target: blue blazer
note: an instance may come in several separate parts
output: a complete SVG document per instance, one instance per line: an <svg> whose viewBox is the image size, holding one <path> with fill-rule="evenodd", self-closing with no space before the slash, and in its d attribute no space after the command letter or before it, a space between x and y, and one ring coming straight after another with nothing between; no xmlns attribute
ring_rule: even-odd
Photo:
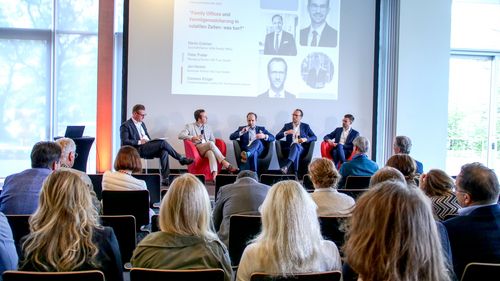
<svg viewBox="0 0 500 281"><path fill-rule="evenodd" d="M121 124L120 129L120 133L121 145L130 145L135 147L139 147L138 142L141 138L139 133L132 119L131 118ZM144 122L142 122L142 126L147 137L148 137L151 141L152 139L148 133L147 129Z"/></svg>
<svg viewBox="0 0 500 281"><path fill-rule="evenodd" d="M240 146L242 150L246 150L248 146L249 140L249 135L248 131L240 136L239 133L243 128L248 126L239 126L237 130L230 135L230 140L235 140L239 139ZM261 140L271 142L275 140L275 138L265 127L261 126L256 126L255 129L256 129L256 133L263 133L269 136L267 140Z"/></svg>
<svg viewBox="0 0 500 281"><path fill-rule="evenodd" d="M353 140L357 137L359 136L359 132L351 128L351 130L347 136L345 144L343 145L344 149L344 150L348 150L352 151L353 149ZM327 140L335 139L334 140L335 143L339 143L343 129L343 127L338 127L333 131L329 134L327 134L324 138L325 142Z"/></svg>
<svg viewBox="0 0 500 281"><path fill-rule="evenodd" d="M300 138L306 138L308 143L309 142L315 141L318 139L317 138L313 131L311 130L309 125L305 123L300 123ZM284 132L288 130L293 129L293 124L291 121L290 123L286 123L282 129L276 135L276 139L281 139L285 137ZM293 141L292 137L294 136L290 134L286 136L286 140L285 140L288 145L291 145Z"/></svg>
<svg viewBox="0 0 500 281"><path fill-rule="evenodd" d="M456 276L461 277L466 265L471 262L496 263L500 263L500 206L496 204L494 205L480 207L472 211L470 214L449 219L443 222L448 232L452 252L453 264Z"/></svg>

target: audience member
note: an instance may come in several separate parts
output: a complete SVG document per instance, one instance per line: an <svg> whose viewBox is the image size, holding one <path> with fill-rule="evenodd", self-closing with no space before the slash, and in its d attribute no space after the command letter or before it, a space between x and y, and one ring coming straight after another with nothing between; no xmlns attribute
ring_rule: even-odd
<svg viewBox="0 0 500 281"><path fill-rule="evenodd" d="M208 158L211 172L214 180L218 172L218 163L222 164L222 167L233 173L238 171L238 169L233 167L226 159L215 143L215 137L211 128L207 123L208 121L208 117L204 109L199 109L194 112L194 118L196 122L187 124L183 130L179 133L178 138L182 140L188 140L194 143L201 156Z"/></svg>
<svg viewBox="0 0 500 281"><path fill-rule="evenodd" d="M36 209L38 205L38 199L42 185L47 176L54 170L59 169L59 162L61 154L61 147L54 142L48 141L42 141L35 144L31 152L31 168L23 171L19 173L8 176L4 182L3 189L0 195L0 212L8 215L13 214L32 214Z"/></svg>
<svg viewBox="0 0 500 281"><path fill-rule="evenodd" d="M309 125L301 122L303 115L303 111L300 109L295 109L292 115L292 122L285 124L278 134L276 134L276 139L279 140L285 137L285 142L281 147L284 153L284 155L288 155L286 162L281 168L281 172L286 175L293 164L294 172L297 173L299 166L299 161L304 150L304 144L312 142L317 140L317 138L313 131L311 130Z"/></svg>
<svg viewBox="0 0 500 281"><path fill-rule="evenodd" d="M249 166L250 170L254 171L258 171L257 167L259 155L264 151L264 146L263 142L272 143L276 138L263 126L257 126L256 123L257 118L257 114L250 111L247 115L247 126L241 126L234 132L230 136L230 140L238 140L241 150L241 162L244 163L249 162Z"/></svg>
<svg viewBox="0 0 500 281"><path fill-rule="evenodd" d="M100 226L98 222L98 214L92 203L91 196L83 181L75 174L69 171L54 171L45 181L40 194L40 200L38 208L30 219L30 233L23 244L24 259L21 259L20 270L52 272L91 270L95 269L103 272L106 280L111 281L123 281L121 256L118 243L112 228Z"/></svg>
<svg viewBox="0 0 500 281"><path fill-rule="evenodd" d="M386 181L375 186L363 194L358 200L349 223L346 243L344 251L348 266L344 265L344 280L353 280L346 269L349 265L359 276L358 280L369 281L385 280L398 281L408 280L421 281L451 280L452 273L447 271L444 252L442 245L447 245L441 242L438 229L432 215L430 204L421 191L414 188L408 188L406 183L394 181ZM446 232L444 232L441 240L447 241Z"/></svg>
<svg viewBox="0 0 500 281"><path fill-rule="evenodd" d="M254 171L245 170L240 172L235 183L224 186L219 190L213 213L214 225L219 237L224 244L228 246L229 238L229 224L231 215L237 214L250 215L260 215L258 209L264 200L270 187L267 185L259 183L257 175Z"/></svg>
<svg viewBox="0 0 500 281"><path fill-rule="evenodd" d="M410 156L406 154L396 154L392 156L387 160L386 165L387 166L395 168L401 172L405 178L405 179L408 184L417 185L416 178L416 167L414 159Z"/></svg>
<svg viewBox="0 0 500 281"><path fill-rule="evenodd" d="M93 185L91 180L87 174L81 171L72 168L74 164L76 157L78 156L76 152L76 143L70 138L63 138L58 138L55 142L61 146L61 154L60 163L61 169L65 169L77 174L84 182L88 188L91 194L93 203L96 208L100 213L101 207L100 201L97 198L96 194L94 190Z"/></svg>
<svg viewBox="0 0 500 281"><path fill-rule="evenodd" d="M355 203L354 199L346 194L340 193L337 190L337 185L341 177L340 173L336 169L332 161L326 158L316 158L308 165L308 172L315 189L314 193L312 193L312 197L318 207L317 210L318 216L341 216L348 215Z"/></svg>
<svg viewBox="0 0 500 281"><path fill-rule="evenodd" d="M398 181L405 183L406 181L404 175L398 170L392 167L386 166L380 169L374 174L371 176L369 186L372 187L379 183L391 180Z"/></svg>
<svg viewBox="0 0 500 281"><path fill-rule="evenodd" d="M141 157L149 158L156 157L160 158L162 181L162 185L168 185L168 177L170 172L169 167L169 155L178 160L181 165L188 165L193 163L193 159L187 158L178 153L165 139L152 139L148 133L145 123L143 122L146 115L145 106L141 104L135 104L132 110L132 117L120 125L120 133L121 145L129 145L135 147L138 151Z"/></svg>
<svg viewBox="0 0 500 281"><path fill-rule="evenodd" d="M237 272L237 281L249 281L252 273L261 272L287 276L296 273L329 271L334 270L339 270L341 266L341 259L336 245L331 241L324 240L322 236L314 202L302 186L297 181L281 181L272 186L261 208L262 216L262 231L254 241L244 251Z"/></svg>
<svg viewBox="0 0 500 281"><path fill-rule="evenodd" d="M434 215L440 220L445 220L447 215L453 215L457 214L460 207L456 196L453 192L454 188L455 188L453 179L443 171L438 169L432 169L426 174L421 174L419 182L419 186L431 200Z"/></svg>
<svg viewBox="0 0 500 281"><path fill-rule="evenodd" d="M341 167L339 171L342 177L339 184L341 188L345 187L346 180L348 176L372 176L378 169L377 163L373 161L368 158L367 153L370 147L370 143L368 139L362 136L358 136L353 140L354 149L355 153L351 161L344 163Z"/></svg>
<svg viewBox="0 0 500 281"><path fill-rule="evenodd" d="M352 128L352 124L355 118L352 114L346 114L342 120L342 127L337 128L329 134L324 137L324 140L334 147L331 151L332 157L336 166L345 162L347 158L349 158L353 151L354 147L353 142L355 138L359 136L359 132L353 129Z"/></svg>
<svg viewBox="0 0 500 281"><path fill-rule="evenodd" d="M211 229L212 222L211 215L210 199L204 185L193 174L184 174L174 180L170 186L166 195L161 204L159 216L159 224L161 231L151 233L140 242L134 252L131 262L134 267L161 269L196 269L219 268L223 269L225 273L225 281L232 281L232 270L228 253L225 246Z"/></svg>
<svg viewBox="0 0 500 281"><path fill-rule="evenodd" d="M15 245L12 232L7 218L4 214L0 212L0 281L2 280L1 275L6 270L16 270L18 265L18 256Z"/></svg>
<svg viewBox="0 0 500 281"><path fill-rule="evenodd" d="M461 277L465 267L469 262L492 263L500 263L500 207L497 202L499 198L499 183L496 175L494 171L479 163L472 163L464 165L456 179L456 194L458 201L463 208L459 211L459 216L445 221L444 223L449 235L453 257L453 263L457 276Z"/></svg>
<svg viewBox="0 0 500 281"><path fill-rule="evenodd" d="M126 145L121 147L116 156L114 163L114 172L110 171L106 171L103 176L102 185L103 190L127 191L128 190L146 190L147 186L144 180L137 179L131 175L134 173L142 173L142 166L139 154L135 148L131 146Z"/></svg>
<svg viewBox="0 0 500 281"><path fill-rule="evenodd" d="M411 146L412 148L412 143L410 138L406 136L396 136L394 140L393 149L394 149L394 153L399 154L410 154ZM416 166L416 173L421 174L423 174L423 164L420 162L414 159Z"/></svg>

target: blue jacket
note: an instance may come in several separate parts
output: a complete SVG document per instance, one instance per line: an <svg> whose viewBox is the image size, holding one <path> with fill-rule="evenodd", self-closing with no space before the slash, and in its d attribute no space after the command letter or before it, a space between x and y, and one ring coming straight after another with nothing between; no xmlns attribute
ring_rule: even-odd
<svg viewBox="0 0 500 281"><path fill-rule="evenodd" d="M16 270L18 263L18 258L12 232L10 226L6 217L3 213L0 213L0 275L6 270Z"/></svg>
<svg viewBox="0 0 500 281"><path fill-rule="evenodd" d="M308 143L309 142L315 141L318 139L317 138L313 131L311 130L309 125L305 123L300 123L300 138L306 138ZM286 123L282 129L276 135L276 139L281 140L284 136L285 138L284 132L288 130L293 129L293 124L291 121L290 123ZM293 135L289 134L286 137L286 142L288 146L292 144L293 140Z"/></svg>
<svg viewBox="0 0 500 281"><path fill-rule="evenodd" d="M237 140L239 137L239 141L241 149L244 151L247 149L249 141L249 135L248 131L243 134L240 137L239 133L243 128L248 126L239 126L237 130L230 135L230 140ZM275 140L275 137L268 131L267 131L265 127L261 126L257 126L255 127L256 133L263 133L269 136L267 140L261 140L271 142Z"/></svg>
<svg viewBox="0 0 500 281"><path fill-rule="evenodd" d="M339 183L339 187L342 188L345 186L346 178L349 176L372 176L379 168L377 163L369 159L366 154L358 154L353 157L351 161L342 164L339 172L343 176Z"/></svg>
<svg viewBox="0 0 500 281"><path fill-rule="evenodd" d="M351 128L351 130L347 136L345 144L343 146L345 151L346 150L352 151L353 149L353 140L357 137L359 136L359 132ZM334 143L339 143L343 129L343 127L338 127L333 131L329 134L327 134L324 138L325 141L334 139Z"/></svg>

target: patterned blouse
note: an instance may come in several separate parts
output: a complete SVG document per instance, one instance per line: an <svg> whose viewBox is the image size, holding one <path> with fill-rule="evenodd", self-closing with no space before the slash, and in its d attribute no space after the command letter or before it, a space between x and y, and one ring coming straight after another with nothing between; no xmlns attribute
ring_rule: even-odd
<svg viewBox="0 0 500 281"><path fill-rule="evenodd" d="M439 196L434 196L430 197L432 204L433 211L434 215L438 220L442 221L446 220L448 215L457 215L460 208L461 208L459 204L455 194L450 192L445 195Z"/></svg>

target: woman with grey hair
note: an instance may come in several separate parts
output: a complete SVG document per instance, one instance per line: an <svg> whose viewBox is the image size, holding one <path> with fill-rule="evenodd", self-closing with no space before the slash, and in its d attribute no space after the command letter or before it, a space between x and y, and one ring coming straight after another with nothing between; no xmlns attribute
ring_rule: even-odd
<svg viewBox="0 0 500 281"><path fill-rule="evenodd" d="M281 181L272 186L261 207L262 219L262 231L254 241L245 249L240 262L237 274L237 281L249 281L253 272L259 272L286 276L298 273L340 270L341 266L341 260L337 246L331 241L324 240L321 234L319 222L316 213L316 206L310 196L297 181Z"/></svg>

